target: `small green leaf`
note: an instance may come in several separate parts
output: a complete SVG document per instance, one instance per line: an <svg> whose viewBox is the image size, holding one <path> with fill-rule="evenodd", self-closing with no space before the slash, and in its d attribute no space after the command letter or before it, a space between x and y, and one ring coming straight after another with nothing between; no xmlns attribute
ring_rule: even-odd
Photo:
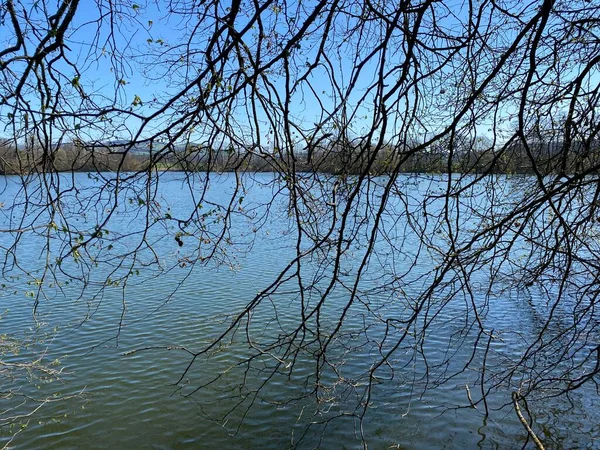
<svg viewBox="0 0 600 450"><path fill-rule="evenodd" d="M142 101L140 97L137 95L135 95L132 104L133 106L137 106L142 105Z"/></svg>

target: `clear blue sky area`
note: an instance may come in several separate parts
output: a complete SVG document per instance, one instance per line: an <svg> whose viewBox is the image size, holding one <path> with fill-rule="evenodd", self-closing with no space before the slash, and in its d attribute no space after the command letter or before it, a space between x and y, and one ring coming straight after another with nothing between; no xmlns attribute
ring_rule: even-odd
<svg viewBox="0 0 600 450"><path fill-rule="evenodd" d="M415 136L428 137L446 128L460 113L462 102L480 86L503 50L509 47L519 31L538 10L534 3L505 2L506 14L488 2L443 1L431 4L422 18L418 51L410 62L410 81L403 80L408 42L400 25L386 36L385 21L398 17L398 23L413 27L417 12L399 13L399 2L369 2L380 16L364 23L363 3L344 3L344 13L328 23L328 3L324 3L319 16L291 48L290 66L286 67L278 56L320 3L315 0L258 3L242 2L233 27L243 41L214 66L222 70L216 78L207 68L207 48L213 59L232 42L226 23L232 2L190 2L81 0L65 38L65 58L55 58L45 74L54 93L60 87L63 97L57 100L55 113L73 113L73 117L52 123L57 135L69 139L117 139L146 138L168 129L162 137L196 140L222 125L251 140L264 139L263 145L277 146L290 139L280 127L285 112L296 140L302 141L317 133L337 133L341 127L351 136L361 136L368 130L380 127L383 115L388 120L383 134L390 139L411 129ZM510 131L518 102L509 95L498 101L494 83L482 93L474 110L475 120L467 114L461 119L475 133L488 137ZM63 2L38 1L17 3L26 50L19 53L32 55L51 27L48 19ZM31 73L22 100L41 118L48 113L36 83L39 73ZM0 106L5 135L10 136L12 124L25 125L25 110L11 100ZM567 84L588 61L576 54L563 62L560 83ZM521 67L506 65L507 88L518 90L528 65L525 59ZM16 59L4 75L4 91L10 90L26 66ZM0 31L0 45L8 47L16 42L15 34L6 17ZM199 112L199 98L207 95L206 103L231 95L234 100ZM482 42L460 50L453 50L467 33L477 33ZM253 73L258 53L262 75L256 78L256 90L252 92L249 85L237 90ZM107 109L107 114L87 122L80 115ZM548 33L561 32L559 19L547 25ZM256 4L263 8L260 22L253 21ZM599 79L595 69L585 83L597 85ZM540 58L552 55L552 48L539 47ZM557 81L552 70L544 74L548 85ZM487 103L501 106L486 112ZM473 22L475 11L481 20ZM239 75L242 64L246 75ZM417 117L407 124L406 117Z"/></svg>

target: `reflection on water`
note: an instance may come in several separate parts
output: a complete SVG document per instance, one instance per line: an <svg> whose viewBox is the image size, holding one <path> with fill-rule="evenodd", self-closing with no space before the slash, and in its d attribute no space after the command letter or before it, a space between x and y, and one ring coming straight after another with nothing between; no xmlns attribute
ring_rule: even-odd
<svg viewBox="0 0 600 450"><path fill-rule="evenodd" d="M316 416L312 397L289 403L311 389L302 380L311 379L315 361L298 359L292 373L276 376L252 403L233 410L236 396L260 381L263 374L232 369L217 385L211 385L189 397L185 396L229 366L233 368L249 352L243 338L234 337L228 346L220 346L198 360L178 386L173 386L190 363L190 355L180 347L196 351L218 337L236 314L283 269L293 254L295 242L282 204L259 230L249 231L248 222L233 222L231 234L243 243L250 232L256 239L228 265L190 267L183 265L159 278L133 277L123 294L122 286L106 286L101 296L79 298L68 286L41 302L38 317L59 330L48 349L48 360L59 358L66 369L61 382L39 387L49 392L74 393L85 388L84 398L44 406L14 442L15 447L31 449L100 448L286 448L296 442L313 422L300 444L301 448L360 448L361 431L356 417L344 416L328 423L329 418L361 400L353 397L360 389L340 382L334 388L340 403L331 403L325 414L321 409ZM488 400L490 413L486 418L482 405L469 407L469 396L478 400L480 373L471 367L461 372L459 367L472 357L470 344L477 330L465 330L466 303L451 299L425 333L425 347L417 349L412 340L395 352L389 369L382 369L372 394L371 407L362 427L371 448L521 448L525 434L510 404L510 392L491 392ZM342 377L365 383L361 375L392 340L379 347L375 337L382 336L389 322L373 320L364 333L366 305L373 317L401 318L405 315L435 261L410 244L419 242L401 230L405 220L400 213L387 218L383 225L401 246L402 255L381 248L380 260L369 267L401 266L404 260L419 255L420 265L411 268L411 281L397 286L377 272L368 271L360 289L370 294L348 311L344 341L350 350L331 355L340 373L323 371L324 385ZM490 297L482 292L478 300L498 339L481 338L477 348L491 347L489 366L507 364L537 330L535 291L527 297L509 293ZM553 399L530 405L542 438L557 447L574 448L593 447L599 438L598 407L593 398L574 392L569 405ZM298 319L297 293L290 288L256 310L252 326L259 336L269 336L294 327ZM3 308L9 309L1 332L17 332L33 324L30 301L23 301L24 287L15 282L17 293L3 292ZM161 202L171 201L172 214L189 207L178 174L165 174L161 187ZM271 174L260 174L247 187L246 195L259 211L272 195ZM338 289L323 312L324 330L344 306L347 291ZM154 247L163 259L178 259L178 242L156 236ZM213 184L217 197L232 191L233 176L220 175ZM25 263L35 268L35 241L20 249L30 253ZM126 230L140 224L123 212L121 224ZM416 205L420 189L431 189L431 180L415 184ZM350 259L346 263L349 280L355 267ZM446 374L458 372L449 382L440 383ZM278 322L268 322L277 306ZM473 274L473 286L485 275ZM359 246L347 254L361 256ZM167 347L136 352L132 349ZM2 195L11 196L10 185ZM391 337L403 330L388 331ZM316 286L326 285L326 276Z"/></svg>

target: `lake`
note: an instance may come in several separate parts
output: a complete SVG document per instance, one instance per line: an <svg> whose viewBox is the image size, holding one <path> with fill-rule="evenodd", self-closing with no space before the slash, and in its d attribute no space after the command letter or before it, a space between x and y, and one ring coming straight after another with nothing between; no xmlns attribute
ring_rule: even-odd
<svg viewBox="0 0 600 450"><path fill-rule="evenodd" d="M289 182L272 174L214 174L210 176L165 172L158 183L138 179L111 181L110 175L73 174L31 180L26 201L17 176L1 178L0 243L4 258L1 332L22 338L45 334L45 341L12 358L19 362L44 348L46 360L64 368L59 381L44 383L5 382L3 387L21 387L23 393L41 395L84 393L76 398L43 405L11 443L15 448L40 449L86 448L168 449L189 448L361 448L363 437L371 448L437 449L444 448L522 448L527 435L515 412L510 395L520 386L530 387L530 379L551 380L555 350L563 344L554 340L520 367L519 358L536 339L556 289L548 285L516 290L507 274L516 273L530 253L526 240L502 241L494 251L510 247L511 257L502 264L464 263L470 273L448 273L425 300L424 295L439 272L449 242L443 226L446 221L457 226L456 245L467 243L484 225L485 217L511 208L532 179L496 176L462 192L450 217L442 217L447 198L437 196L448 184L447 177L401 175L381 216L377 212L388 178L374 177L355 198L326 175L318 182L304 174L297 217L290 202ZM597 448L600 443L598 392L586 385L568 396L553 397L556 387L549 382L541 385L529 399L534 430L549 448ZM590 341L570 346L584 352L596 339L598 314L592 309L571 328L568 297L554 312L552 326L585 330ZM370 256L366 253L375 222L381 227ZM16 428L4 430L0 445L7 443ZM235 328L215 346L210 345L234 324ZM48 207L47 192L61 192ZM355 202L350 214L342 213L347 202ZM96 232L102 239L81 245ZM485 252L485 236L475 242ZM576 362L579 352L563 359ZM247 315L237 316L254 301ZM301 253L300 264L288 264ZM298 226L307 232L299 241ZM283 270L279 284L269 288ZM490 333L480 333L478 322ZM480 397L485 390L487 409Z"/></svg>

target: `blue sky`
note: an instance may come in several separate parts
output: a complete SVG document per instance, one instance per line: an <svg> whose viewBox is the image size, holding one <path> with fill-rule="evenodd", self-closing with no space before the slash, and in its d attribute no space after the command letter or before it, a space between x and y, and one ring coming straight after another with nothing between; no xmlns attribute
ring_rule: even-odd
<svg viewBox="0 0 600 450"><path fill-rule="evenodd" d="M212 37L214 19L198 16L196 10L182 15L169 10L167 2L122 1L109 3L115 8L111 12L106 1L81 0L68 35L66 56L81 71L79 79L74 68L59 60L54 66L63 76L59 81L65 91L71 90L72 108L77 108L77 88L92 96L99 108L112 104L140 115L150 114L189 84L204 67L205 57L202 53L187 55L188 49L203 51ZM357 62L353 57L355 46L361 46L361 58L374 49L384 37L376 29L368 37L360 38L361 29L349 30L357 19L338 18L327 39L329 61L321 58L320 65L312 69L307 81L288 100L290 116L299 127L312 133L320 125L333 133L342 115L326 123L321 123L344 98L353 123L348 124L350 136L363 134L370 129L377 98L377 77L382 61L380 52L365 62L353 88L348 94L347 89ZM475 57L460 51L446 67L417 86L403 86L390 97L388 117L391 124L386 135L391 137L404 125L404 113L415 107L419 110L418 122L412 124L418 134L431 135L448 125L456 113L461 101L487 74L486 64L492 64L496 54L483 52L481 71L473 73L473 79L457 79L468 59L473 63ZM265 37L261 52L274 54L299 27L317 4L315 0L299 0L287 3L291 20L286 21L280 3L272 2L262 15ZM457 0L434 4L438 28L450 34L460 35L468 24L468 4ZM387 74L381 87L384 94L395 89L394 84L401 73L406 47L401 30L397 30L387 47L384 70ZM525 21L538 10L530 6L518 19L508 20L502 29L495 28L493 15L485 14L479 29L495 33L490 43L499 50L508 45L517 33L519 21ZM294 61L300 74L315 60L324 20L319 20L320 28L310 28L315 37L302 39L293 51ZM178 117L178 108L190 108L201 94L198 86L193 86L187 95L142 132L141 137L146 137ZM483 135L491 133L493 122L509 129L516 104L507 101L496 117L479 117L474 130ZM272 99L285 94L284 66L277 62L267 75L270 88L259 77L260 92ZM114 138L129 138L136 134L141 122L132 115L113 118ZM248 126L246 91L240 93L230 116L240 129ZM263 129L257 132L268 145L278 145L269 132L268 120L278 111L265 111L258 107L258 119ZM40 5L46 5L49 11L55 10L58 2L42 2L29 4L29 15L42 28L47 25ZM236 30L241 31L249 20L248 4L243 4L235 23ZM255 41L259 31L255 26L243 36L250 52L256 52ZM79 128L79 134L93 138L103 128L97 123ZM0 43L6 45L15 41L9 26L0 27ZM234 55L224 65L225 73L233 74L240 63ZM564 76L573 76L584 62L573 61ZM201 137L206 123L198 122L190 138ZM391 17L396 11L393 1L379 5ZM231 3L221 2L216 14L224 18ZM193 30L198 31L189 48L181 45ZM423 72L427 72L426 61L410 62ZM515 1L511 7L517 13L527 6ZM438 37L422 44L445 44L444 40ZM334 95L332 76L342 90ZM37 39L30 33L30 53ZM348 11L360 16L361 10L348 7ZM221 88L226 96L228 80L224 80ZM185 2L173 2L174 7L186 7ZM0 114L6 116L8 109L0 105ZM450 51L439 51L439 58L445 57ZM206 89L207 75L199 86ZM424 21L433 20L434 14L428 14ZM31 94L31 104L36 105L35 95ZM491 87L483 95L494 95ZM430 53L431 63L437 57ZM481 2L472 3L476 9ZM594 73L590 80L598 79Z"/></svg>

